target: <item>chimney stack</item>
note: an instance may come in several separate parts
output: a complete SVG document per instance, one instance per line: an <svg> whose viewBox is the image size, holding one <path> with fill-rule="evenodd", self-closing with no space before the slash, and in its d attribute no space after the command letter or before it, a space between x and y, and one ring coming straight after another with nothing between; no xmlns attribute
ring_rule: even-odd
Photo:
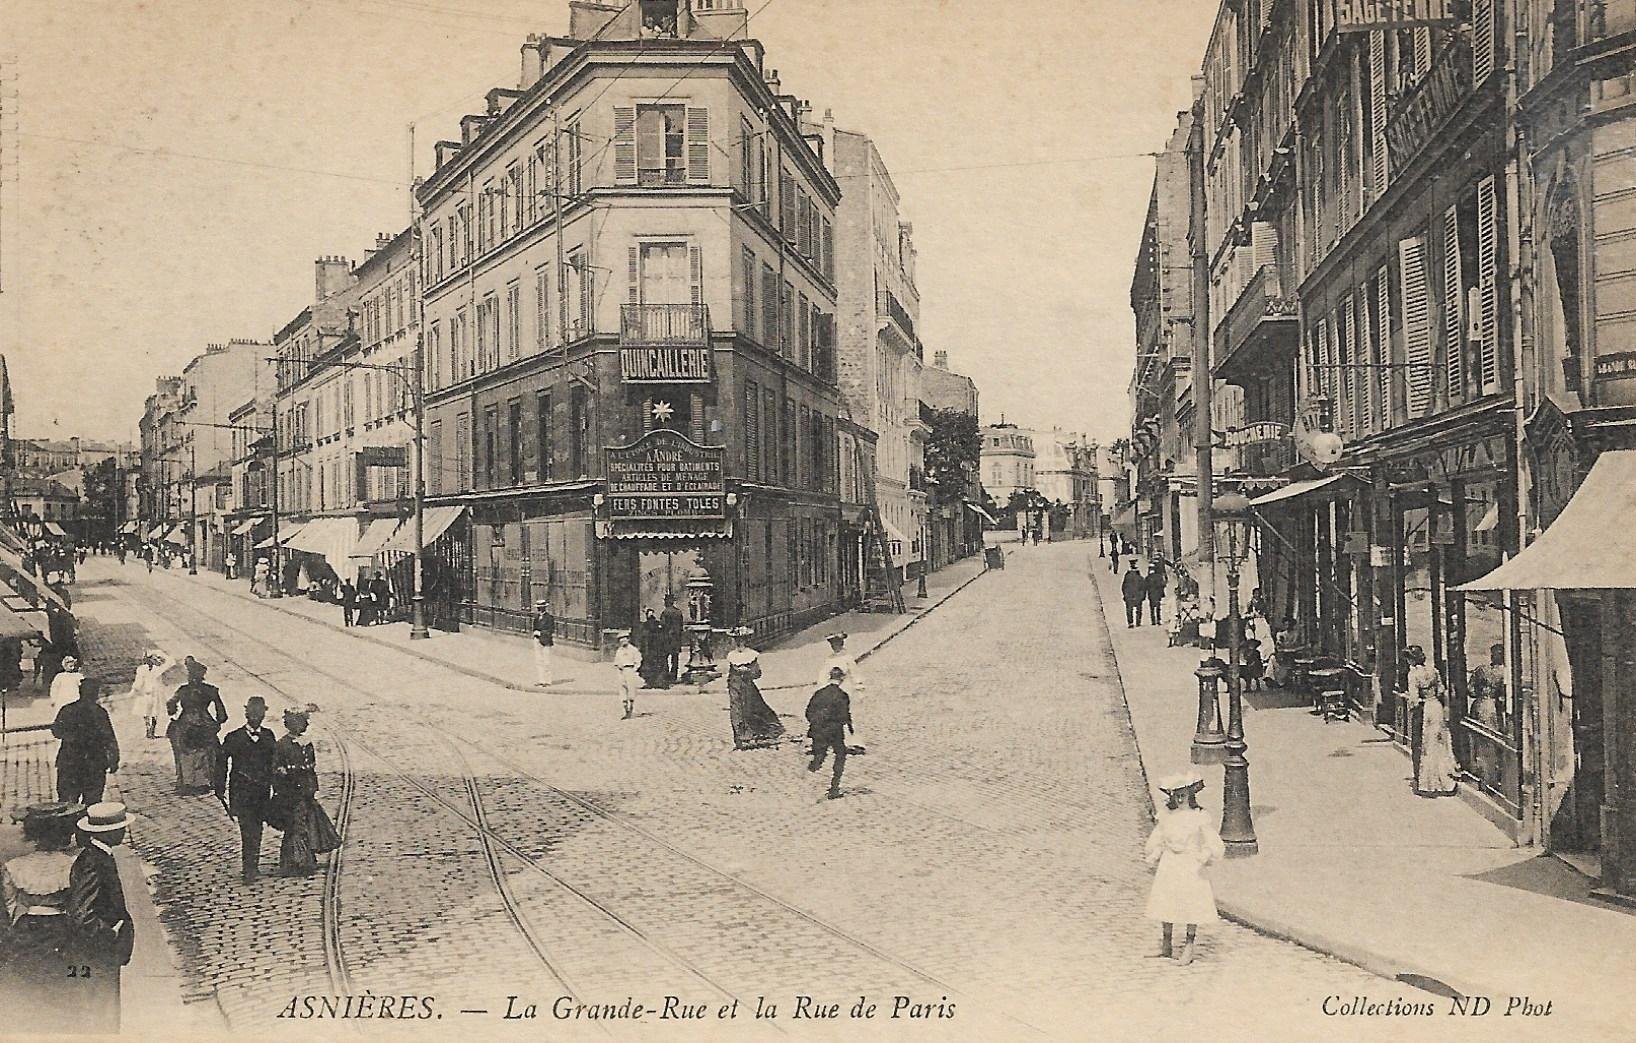
<svg viewBox="0 0 1636 1043"><path fill-rule="evenodd" d="M351 282L350 264L344 257L325 255L315 261L315 303L321 303L348 287Z"/></svg>
<svg viewBox="0 0 1636 1043"><path fill-rule="evenodd" d="M947 351L934 351L934 367L938 369L947 370L948 366L948 355Z"/></svg>

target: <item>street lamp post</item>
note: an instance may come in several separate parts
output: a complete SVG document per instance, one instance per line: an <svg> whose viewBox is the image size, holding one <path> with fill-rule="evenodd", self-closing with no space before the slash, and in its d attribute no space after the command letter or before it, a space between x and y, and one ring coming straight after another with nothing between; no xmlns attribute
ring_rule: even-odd
<svg viewBox="0 0 1636 1043"><path fill-rule="evenodd" d="M197 521L197 492L196 447L193 439L190 435L189 442L190 468L189 478L190 492L190 521L188 545L189 549L188 575L197 575L197 536L198 532Z"/></svg>
<svg viewBox="0 0 1636 1043"><path fill-rule="evenodd" d="M1257 854L1258 846L1251 814L1248 764L1243 726L1241 655L1243 620L1240 612L1239 589L1241 561L1248 553L1249 500L1235 491L1216 498L1212 506L1212 523L1218 534L1217 550L1225 560L1228 589L1228 648L1227 677L1229 696L1229 711L1224 770L1222 822L1220 832L1228 857L1240 857Z"/></svg>

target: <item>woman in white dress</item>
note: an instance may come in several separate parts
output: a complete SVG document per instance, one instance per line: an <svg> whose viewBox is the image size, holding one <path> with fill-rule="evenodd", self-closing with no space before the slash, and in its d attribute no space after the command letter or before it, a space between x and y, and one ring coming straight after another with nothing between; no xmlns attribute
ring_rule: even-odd
<svg viewBox="0 0 1636 1043"><path fill-rule="evenodd" d="M1427 693L1420 705L1422 748L1415 783L1415 791L1419 796L1432 797L1451 795L1457 791L1457 766L1452 748L1447 711L1440 686Z"/></svg>
<svg viewBox="0 0 1636 1043"><path fill-rule="evenodd" d="M1171 776L1161 781L1158 787L1168 797L1167 807L1162 809L1144 850L1147 863L1157 867L1146 911L1147 917L1162 922L1163 928L1160 956L1177 958L1184 965L1192 962L1198 924L1218 921L1212 888L1201 872L1204 866L1220 859L1226 853L1217 829L1197 803L1196 795L1204 787L1203 777L1194 771ZM1173 927L1178 923L1186 924L1185 943L1178 957L1172 949Z"/></svg>
<svg viewBox="0 0 1636 1043"><path fill-rule="evenodd" d="M136 669L131 689L136 711L144 720L146 738L157 738L157 722L162 718L169 718L165 708L170 694L164 690L162 675L172 664L166 654L157 649L151 649Z"/></svg>

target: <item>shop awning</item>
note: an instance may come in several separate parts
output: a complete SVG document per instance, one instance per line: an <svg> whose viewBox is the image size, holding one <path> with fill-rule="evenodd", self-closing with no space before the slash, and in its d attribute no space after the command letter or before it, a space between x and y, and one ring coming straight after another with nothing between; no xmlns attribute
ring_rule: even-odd
<svg viewBox="0 0 1636 1043"><path fill-rule="evenodd" d="M165 538L165 541L176 545L186 547L189 543L186 530L182 526L178 525L172 529Z"/></svg>
<svg viewBox="0 0 1636 1043"><path fill-rule="evenodd" d="M1306 496L1330 487L1337 483L1348 480L1358 481L1350 475L1343 473L1336 473L1323 478L1293 482L1275 491L1254 498L1249 501L1251 507L1258 507Z"/></svg>
<svg viewBox="0 0 1636 1043"><path fill-rule="evenodd" d="M963 501L965 507L983 518L992 525L998 526L999 524L997 520L981 506L970 500Z"/></svg>
<svg viewBox="0 0 1636 1043"><path fill-rule="evenodd" d="M66 538L68 534L61 526L54 522L48 521L44 523L44 529L48 532L59 537Z"/></svg>
<svg viewBox="0 0 1636 1043"><path fill-rule="evenodd" d="M7 606L0 605L0 638L20 638L49 637L49 622L44 613L32 613L39 616L39 622L31 622L27 617Z"/></svg>
<svg viewBox="0 0 1636 1043"><path fill-rule="evenodd" d="M17 582L29 586L38 597L65 611L69 610L68 605L60 596L37 577L25 568L21 557L8 548L0 547L0 564L15 573Z"/></svg>
<svg viewBox="0 0 1636 1043"><path fill-rule="evenodd" d="M161 539L167 530L167 525L162 523L153 527L147 534L147 540L157 540Z"/></svg>
<svg viewBox="0 0 1636 1043"><path fill-rule="evenodd" d="M1135 505L1129 505L1117 512L1114 516L1112 522L1112 529L1126 536L1134 536L1136 532Z"/></svg>
<svg viewBox="0 0 1636 1043"><path fill-rule="evenodd" d="M322 555L332 568L339 570L344 567L359 539L358 521L351 517L312 518L295 537L284 542L287 549Z"/></svg>
<svg viewBox="0 0 1636 1043"><path fill-rule="evenodd" d="M280 543L287 546L292 538L298 535L304 527L304 523L287 523L278 529L277 538ZM264 549L272 547L275 539L274 535L270 535L255 545L254 549Z"/></svg>
<svg viewBox="0 0 1636 1043"><path fill-rule="evenodd" d="M422 539L424 544L429 546L460 518L467 508L462 505L450 506L438 506L425 509L422 524ZM383 545L378 553L394 552L413 555L415 548L415 528L412 519L397 529Z"/></svg>
<svg viewBox="0 0 1636 1043"><path fill-rule="evenodd" d="M140 523L136 521L128 521L117 531L122 534L133 534L139 531Z"/></svg>
<svg viewBox="0 0 1636 1043"><path fill-rule="evenodd" d="M1462 585L1458 590L1636 589L1636 540L1630 521L1636 511L1636 450L1604 451L1557 519L1531 544L1514 557L1480 579Z"/></svg>
<svg viewBox="0 0 1636 1043"><path fill-rule="evenodd" d="M238 526L233 529L231 535L236 536L243 536L248 534L268 519L262 518L253 518L241 522Z"/></svg>
<svg viewBox="0 0 1636 1043"><path fill-rule="evenodd" d="M731 537L731 525L724 519L679 519L662 523L625 523L637 527L621 530L619 522L614 522L606 534L606 538L621 540L656 539L693 540Z"/></svg>
<svg viewBox="0 0 1636 1043"><path fill-rule="evenodd" d="M372 561L375 556L385 545L399 527L399 520L392 518L379 518L372 520L351 553L351 558L355 561ZM413 523L412 518L407 524L412 527Z"/></svg>

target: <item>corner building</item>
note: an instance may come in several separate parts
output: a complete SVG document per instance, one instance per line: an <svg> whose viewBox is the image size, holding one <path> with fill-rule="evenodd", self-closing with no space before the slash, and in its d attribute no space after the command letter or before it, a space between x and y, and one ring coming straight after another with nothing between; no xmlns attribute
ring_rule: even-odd
<svg viewBox="0 0 1636 1043"><path fill-rule="evenodd" d="M572 2L571 38L529 38L520 87L489 91L485 112L463 118L459 139L437 143L437 170L420 186L428 495L461 621L525 631L535 600L549 600L563 640L599 648L607 630L635 625L669 593L688 606L687 580L703 570L713 583L707 615L714 626L750 625L761 637L797 628L836 609L839 521L833 228L840 191L825 167L820 134L803 135L801 100L783 94L758 42L742 39L748 13L738 4L640 3L619 9Z"/></svg>

